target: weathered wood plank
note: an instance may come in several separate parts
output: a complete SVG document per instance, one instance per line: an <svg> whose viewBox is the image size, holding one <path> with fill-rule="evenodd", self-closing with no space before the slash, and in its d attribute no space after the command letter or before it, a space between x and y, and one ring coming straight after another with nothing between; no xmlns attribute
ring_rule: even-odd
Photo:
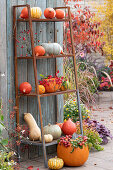
<svg viewBox="0 0 113 170"><path fill-rule="evenodd" d="M34 0L15 0L17 1L11 0L7 0L7 5L8 5L7 9L8 11L9 19L7 19L8 31L7 29L8 43L8 96L10 96L14 99L15 98L14 85L14 73L13 52L13 42L11 36L12 38L12 5L23 4L29 3L32 6L30 7L37 6L41 7L43 13L45 8L48 7L55 7L58 3L54 0L42 0L44 1L38 0L40 1ZM51 123L55 123L56 121L56 114L55 116L56 110L56 105L55 100L56 102L56 96L53 96L49 97L41 98L43 121L44 126L48 124L49 122ZM19 84L24 81L27 81L31 83L33 90L35 89L34 75L33 66L32 60L27 61L21 60L19 61L18 62L18 74ZM47 42L49 41L54 42L54 24L52 23L33 23L33 31L37 33L38 39L40 40L40 44L43 42ZM28 112L32 113L38 124L40 126L39 112L38 111L36 98L29 98L21 97L20 102L20 119L22 124L24 123L23 116L23 112ZM37 60L37 67L38 77L40 77L39 74L49 75L50 74L54 75L55 73L55 59L39 59L41 60ZM19 23L18 26L18 33L26 28L29 29L27 24L25 23ZM37 150L32 147L33 148L29 150L34 154L30 154L31 156L36 154ZM59 117L63 114L61 105L59 108L60 110L58 117ZM19 15L22 8L21 7L18 11L18 15ZM18 56L20 56L22 51L18 51ZM61 36L61 32L59 34L62 41L63 37ZM58 26L58 29L61 29L61 26ZM62 99L60 103L58 104L62 105ZM59 2L58 7L59 5L62 2ZM42 18L44 18L44 15L42 15ZM24 49L22 53L25 53ZM59 62L60 63L61 59ZM61 71L62 73L62 68Z"/></svg>
<svg viewBox="0 0 113 170"><path fill-rule="evenodd" d="M5 120L5 124L7 125L8 124L7 117L7 51L6 36L6 1L0 1L0 19L1 17L0 22L0 100L2 97L3 111L4 116Z"/></svg>
<svg viewBox="0 0 113 170"><path fill-rule="evenodd" d="M57 117L56 115L57 119L57 122L63 122L63 108L64 102L63 98L64 99L63 95L59 95L58 97L57 95ZM57 42L62 46L63 49L63 23L55 23L56 25L57 38ZM61 76L62 75L63 77L63 58L57 58L56 60L57 64L57 68L59 71ZM60 7L64 6L63 1L63 0L61 1L56 1L58 2L54 1L56 2L56 7L58 7L62 6Z"/></svg>

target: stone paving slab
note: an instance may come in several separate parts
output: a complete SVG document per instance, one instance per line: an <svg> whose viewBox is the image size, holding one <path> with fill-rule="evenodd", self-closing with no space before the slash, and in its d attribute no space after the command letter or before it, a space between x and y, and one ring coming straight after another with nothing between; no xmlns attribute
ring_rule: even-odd
<svg viewBox="0 0 113 170"><path fill-rule="evenodd" d="M113 140L109 140L109 142L107 145L103 145L104 149L104 151L91 151L89 155L89 157L87 161L83 166L79 167L63 167L63 169L61 170L113 170ZM106 92L102 93L102 91L99 95L99 103L93 106L93 109L91 117L99 121L111 130L112 136L113 134L113 92ZM28 160L24 162L21 163L22 167L24 164L24 168L19 168L22 170L26 170L28 166L32 166L31 165L35 168L32 170L37 170L38 167L39 169L40 170L47 170L47 168L44 168L43 163L43 159L39 158L32 160ZM53 157L52 155L51 157Z"/></svg>

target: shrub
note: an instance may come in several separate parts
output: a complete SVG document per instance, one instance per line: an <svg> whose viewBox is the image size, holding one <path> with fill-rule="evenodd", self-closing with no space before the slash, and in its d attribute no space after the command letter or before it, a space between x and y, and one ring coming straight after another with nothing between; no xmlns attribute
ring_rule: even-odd
<svg viewBox="0 0 113 170"><path fill-rule="evenodd" d="M68 120L70 117L74 123L75 122L79 120L79 115L77 101L73 100L70 100L66 102L64 106L64 120ZM86 108L84 104L81 104L81 110L83 120L84 119L86 119L90 116L87 114L91 112Z"/></svg>

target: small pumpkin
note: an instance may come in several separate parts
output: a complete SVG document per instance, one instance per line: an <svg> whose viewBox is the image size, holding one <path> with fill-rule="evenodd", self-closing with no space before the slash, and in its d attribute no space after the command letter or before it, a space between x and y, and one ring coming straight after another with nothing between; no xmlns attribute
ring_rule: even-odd
<svg viewBox="0 0 113 170"><path fill-rule="evenodd" d="M56 158L52 158L48 160L48 165L49 169L61 169L63 167L64 163L62 159L55 157Z"/></svg>
<svg viewBox="0 0 113 170"><path fill-rule="evenodd" d="M45 142L48 143L53 141L53 136L50 134L46 134L48 135L44 135ZM39 140L42 141L41 136L40 136Z"/></svg>
<svg viewBox="0 0 113 170"><path fill-rule="evenodd" d="M24 18L24 19L28 18L28 8L26 7L22 9L20 16L20 18Z"/></svg>
<svg viewBox="0 0 113 170"><path fill-rule="evenodd" d="M35 50L35 54L38 58L38 56L43 56L45 53L45 49L41 46L37 46L33 49Z"/></svg>
<svg viewBox="0 0 113 170"><path fill-rule="evenodd" d="M72 122L70 118L68 120L63 123L62 130L65 135L73 135L73 133L75 133L77 131L75 123Z"/></svg>
<svg viewBox="0 0 113 170"><path fill-rule="evenodd" d="M55 43L42 43L43 48L44 47L46 54L51 55L58 55L63 54L63 50L61 46L59 45L61 44Z"/></svg>
<svg viewBox="0 0 113 170"><path fill-rule="evenodd" d="M73 149L75 150L72 152L72 144L68 147L66 148L63 144L59 145L61 144L58 144L57 149L57 156L62 159L63 159L65 165L68 166L80 166L84 164L87 160L89 155L89 151L88 146L83 145L83 148L81 149L78 147Z"/></svg>
<svg viewBox="0 0 113 170"><path fill-rule="evenodd" d="M31 92L32 88L31 84L27 82L24 82L20 84L19 89L21 93L25 94L29 94Z"/></svg>
<svg viewBox="0 0 113 170"><path fill-rule="evenodd" d="M55 14L55 10L52 8L47 8L44 10L44 14L45 18L50 19L54 18L56 13Z"/></svg>
<svg viewBox="0 0 113 170"><path fill-rule="evenodd" d="M57 125L53 125L49 124L43 128L44 135L45 134L51 134L53 137L53 139L57 139L60 138L61 134L61 128Z"/></svg>
<svg viewBox="0 0 113 170"><path fill-rule="evenodd" d="M69 86L69 82L68 81L64 81L61 86L60 90L63 91L67 90Z"/></svg>
<svg viewBox="0 0 113 170"><path fill-rule="evenodd" d="M43 79L41 82L42 85L44 86L47 93L53 93L60 89L61 85L61 83L57 83L57 79L55 78L51 78L49 79Z"/></svg>
<svg viewBox="0 0 113 170"><path fill-rule="evenodd" d="M40 7L32 7L31 10L31 17L34 18L38 18L39 19L41 17L42 13L42 11Z"/></svg>
<svg viewBox="0 0 113 170"><path fill-rule="evenodd" d="M39 85L39 94L44 94L45 92L45 87L43 85Z"/></svg>
<svg viewBox="0 0 113 170"><path fill-rule="evenodd" d="M61 129L62 130L63 123L56 123L56 125L58 125Z"/></svg>
<svg viewBox="0 0 113 170"><path fill-rule="evenodd" d="M39 139L41 135L41 131L36 122L33 116L29 113L24 113L24 119L26 122L29 128L29 133L30 131L29 136L30 140L34 140L32 141L36 140L40 140Z"/></svg>
<svg viewBox="0 0 113 170"><path fill-rule="evenodd" d="M63 19L65 15L64 11L60 9L57 9L56 12L56 18L59 19Z"/></svg>

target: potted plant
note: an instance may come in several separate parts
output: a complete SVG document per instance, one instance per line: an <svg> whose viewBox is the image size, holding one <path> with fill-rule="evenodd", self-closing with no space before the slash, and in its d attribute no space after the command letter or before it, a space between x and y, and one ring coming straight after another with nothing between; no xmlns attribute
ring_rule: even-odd
<svg viewBox="0 0 113 170"><path fill-rule="evenodd" d="M89 155L89 151L87 143L87 137L85 136L81 137L83 136L77 136L79 137L74 140L73 140L71 135L66 135L66 137L61 137L58 142L57 150L57 154L58 158L64 159L63 160L65 165L70 166L80 166L84 164L87 160Z"/></svg>
<svg viewBox="0 0 113 170"><path fill-rule="evenodd" d="M60 90L61 86L63 82L64 77L58 76L59 70L57 71L55 76L50 75L46 77L40 74L41 78L42 76L41 81L38 82L45 87L45 91L48 93L52 93L57 91Z"/></svg>

